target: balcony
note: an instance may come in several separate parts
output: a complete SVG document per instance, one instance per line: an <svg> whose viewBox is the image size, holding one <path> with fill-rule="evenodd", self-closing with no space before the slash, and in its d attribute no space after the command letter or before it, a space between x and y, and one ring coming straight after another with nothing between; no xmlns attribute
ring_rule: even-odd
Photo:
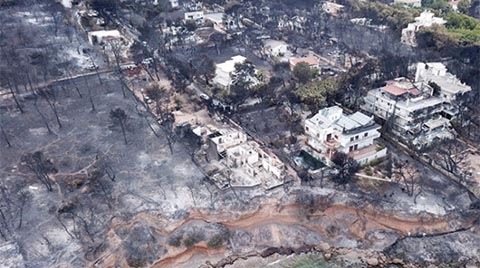
<svg viewBox="0 0 480 268"><path fill-rule="evenodd" d="M328 148L336 148L340 147L340 143L335 139L328 139L330 140L325 140L324 143Z"/></svg>

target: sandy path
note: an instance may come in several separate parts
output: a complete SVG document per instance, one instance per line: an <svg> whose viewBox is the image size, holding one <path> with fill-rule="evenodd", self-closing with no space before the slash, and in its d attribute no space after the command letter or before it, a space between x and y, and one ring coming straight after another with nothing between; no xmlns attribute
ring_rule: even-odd
<svg viewBox="0 0 480 268"><path fill-rule="evenodd" d="M452 231L454 229L449 226L449 222L454 219L444 218L440 219L421 217L406 218L392 213L381 212L372 207L356 208L343 205L333 205L322 211L309 215L309 221L299 214L299 206L292 204L280 208L273 204L266 204L254 212L239 216L235 216L228 213L211 214L207 212L196 210L191 211L190 216L180 222L172 223L160 216L153 216L145 214L140 214L127 224L118 222L114 224L114 228L120 226L131 226L135 221L140 220L155 222L157 226L156 230L163 235L167 236L191 221L203 221L213 223L219 223L233 230L252 230L267 225L271 229L274 240L280 243L283 239L280 231L283 226L298 225L318 233L327 234L326 227L315 222L319 220L326 220L347 228L349 235L357 239L366 239L366 234L372 230L381 230L396 231L400 235L422 232L429 234ZM208 248L203 242L191 248L182 250L170 248L168 254L161 259L157 260L152 267L178 267L192 260L195 256L202 255L223 257L225 253L225 248L214 250ZM464 219L463 226L470 225L470 219Z"/></svg>

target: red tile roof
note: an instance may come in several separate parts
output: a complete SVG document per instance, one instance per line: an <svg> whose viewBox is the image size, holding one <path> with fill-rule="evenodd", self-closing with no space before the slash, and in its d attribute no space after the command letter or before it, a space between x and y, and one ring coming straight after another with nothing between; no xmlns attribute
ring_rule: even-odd
<svg viewBox="0 0 480 268"><path fill-rule="evenodd" d="M388 85L387 85L382 88L383 90L384 91L389 93L395 96L399 96L404 94L407 93L407 90L404 89L390 84Z"/></svg>
<svg viewBox="0 0 480 268"><path fill-rule="evenodd" d="M417 96L421 94L421 92L416 88L410 88L409 90L408 88L408 93L413 94L411 95Z"/></svg>

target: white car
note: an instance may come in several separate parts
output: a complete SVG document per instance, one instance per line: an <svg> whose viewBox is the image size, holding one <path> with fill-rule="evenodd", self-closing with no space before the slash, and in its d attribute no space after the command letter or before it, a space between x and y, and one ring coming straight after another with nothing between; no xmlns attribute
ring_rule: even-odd
<svg viewBox="0 0 480 268"><path fill-rule="evenodd" d="M211 99L210 98L208 95L204 94L200 94L200 98L207 101Z"/></svg>

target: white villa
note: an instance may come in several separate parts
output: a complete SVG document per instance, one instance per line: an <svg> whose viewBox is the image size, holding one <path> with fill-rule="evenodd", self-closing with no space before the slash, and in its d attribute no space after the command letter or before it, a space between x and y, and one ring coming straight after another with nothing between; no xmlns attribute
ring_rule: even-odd
<svg viewBox="0 0 480 268"><path fill-rule="evenodd" d="M294 55L290 52L289 47L289 46L286 42L279 40L275 40L269 39L264 41L264 53L269 56L273 58L277 58L281 61L288 62L289 58Z"/></svg>
<svg viewBox="0 0 480 268"><path fill-rule="evenodd" d="M328 162L335 152L339 151L347 154L353 158L359 163L364 164L371 162L373 160L386 156L387 149L379 146L375 140L380 137L380 126L374 122L374 119L360 112L349 115L345 115L342 108L337 106L333 106L321 110L313 117L305 120L305 131L308 136L307 144L311 147L311 154L318 158Z"/></svg>
<svg viewBox="0 0 480 268"><path fill-rule="evenodd" d="M446 23L446 22L443 18L435 17L433 12L426 10L420 14L420 16L415 18L415 22L408 24L408 26L402 30L401 42L408 45L413 47L417 46L415 34L419 30L424 27L430 27L435 24L442 25Z"/></svg>
<svg viewBox="0 0 480 268"><path fill-rule="evenodd" d="M215 76L213 80L214 83L221 86L225 88L229 88L232 82L231 74L235 71L235 66L237 63L240 64L244 63L246 60L246 58L242 56L238 55L231 58L231 59L224 62L216 65L216 72Z"/></svg>

